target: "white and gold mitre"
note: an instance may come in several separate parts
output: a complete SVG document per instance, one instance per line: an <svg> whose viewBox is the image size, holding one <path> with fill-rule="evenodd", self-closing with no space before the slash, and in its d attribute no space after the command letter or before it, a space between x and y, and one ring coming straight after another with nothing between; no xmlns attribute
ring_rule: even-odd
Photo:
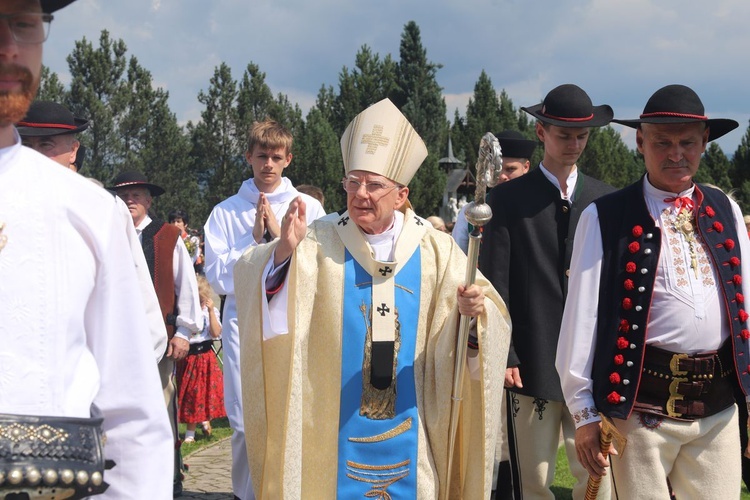
<svg viewBox="0 0 750 500"><path fill-rule="evenodd" d="M356 116L347 127L341 139L341 147L346 174L353 170L362 170L378 174L406 187L427 155L427 149L423 141L406 118L390 100L386 98L369 107Z"/></svg>

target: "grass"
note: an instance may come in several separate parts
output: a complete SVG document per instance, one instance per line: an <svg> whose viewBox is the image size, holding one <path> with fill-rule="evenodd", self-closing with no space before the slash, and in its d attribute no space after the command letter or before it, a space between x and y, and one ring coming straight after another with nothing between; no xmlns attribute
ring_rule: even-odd
<svg viewBox="0 0 750 500"><path fill-rule="evenodd" d="M213 430L211 436L207 436L202 432L202 427L198 424L195 435L195 442L191 443L183 443L181 449L183 458L194 452L211 445L224 438L231 436L232 432L227 417L216 419L211 421ZM178 428L181 440L184 436L186 428L186 424L179 424Z"/></svg>
<svg viewBox="0 0 750 500"><path fill-rule="evenodd" d="M561 446L558 450L556 462L556 470L555 479L551 488L556 500L572 500L572 488L575 482L574 478L570 472L567 459L564 448ZM741 500L750 500L750 493L743 483L741 493Z"/></svg>

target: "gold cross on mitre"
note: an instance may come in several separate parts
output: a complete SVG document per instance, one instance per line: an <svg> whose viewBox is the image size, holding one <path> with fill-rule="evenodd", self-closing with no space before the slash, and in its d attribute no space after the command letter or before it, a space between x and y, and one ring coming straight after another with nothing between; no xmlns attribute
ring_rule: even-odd
<svg viewBox="0 0 750 500"><path fill-rule="evenodd" d="M378 146L388 146L390 139L387 137L382 136L383 130L383 125L373 125L372 133L363 135L361 143L367 145L365 153L368 154L375 154L377 150Z"/></svg>

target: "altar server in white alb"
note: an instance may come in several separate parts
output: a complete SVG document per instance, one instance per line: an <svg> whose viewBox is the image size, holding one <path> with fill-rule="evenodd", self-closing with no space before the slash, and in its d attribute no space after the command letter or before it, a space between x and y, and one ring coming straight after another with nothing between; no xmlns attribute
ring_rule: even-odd
<svg viewBox="0 0 750 500"><path fill-rule="evenodd" d="M69 4L70 0L52 1L26 0L1 0L0 5L0 72L3 82L0 92L0 297L0 414L10 419L28 416L87 418L100 413L107 438L103 454L117 464L103 476L110 488L99 498L171 498L171 435L149 336L146 315L127 240L125 225L112 195L33 150L23 147L13 124L19 121L26 113L38 87L42 60L42 45L47 36L51 13ZM33 449L58 445L55 430L47 431ZM35 483L42 489L56 478L44 473L42 485L37 477L25 475L20 485ZM10 436L6 432L0 439L34 439L30 434ZM7 480L0 487L0 497L12 487Z"/></svg>
<svg viewBox="0 0 750 500"><path fill-rule="evenodd" d="M241 395L239 338L238 334L236 305L234 291L234 265L247 249L279 237L281 219L292 200L300 196L308 206L309 222L326 214L323 207L316 199L298 192L283 174L292 161L293 137L282 125L272 120L254 123L248 135L248 143L245 157L253 172L253 177L243 182L238 193L223 201L214 207L205 226L205 275L215 292L226 297L222 313L224 357L225 408L233 431L232 440L232 479L234 495L241 500L254 499L246 450Z"/></svg>
<svg viewBox="0 0 750 500"><path fill-rule="evenodd" d="M245 424L253 483L258 498L317 499L344 498L489 498L504 368L509 342L509 319L504 303L482 275L472 287L462 285L468 260L449 234L436 230L409 208L407 185L428 153L422 139L391 101L386 99L361 112L347 127L341 142L346 176L342 182L347 195L347 212L321 218L307 227L308 204L297 196L284 217L279 240L250 249L235 266L235 284L240 328ZM459 313L476 318L478 327L468 349L470 371L464 380L461 417L450 492L446 492L450 410Z"/></svg>

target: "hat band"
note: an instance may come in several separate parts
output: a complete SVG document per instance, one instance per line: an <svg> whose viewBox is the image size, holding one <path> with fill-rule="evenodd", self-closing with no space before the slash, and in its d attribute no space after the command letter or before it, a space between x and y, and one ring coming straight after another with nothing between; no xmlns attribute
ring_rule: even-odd
<svg viewBox="0 0 750 500"><path fill-rule="evenodd" d="M700 115L680 113L672 112L655 112L651 113L645 113L640 115L640 118L657 117L673 117L693 119L702 120L706 120L709 118L704 115Z"/></svg>
<svg viewBox="0 0 750 500"><path fill-rule="evenodd" d="M72 130L79 128L75 125L70 125L50 123L40 123L22 122L18 122L17 126L27 127L34 128L56 128L68 130Z"/></svg>
<svg viewBox="0 0 750 500"><path fill-rule="evenodd" d="M592 114L586 117L577 118L561 117L549 114L545 112L542 112L542 115L548 118L564 121L573 122L582 122L591 120L595 116Z"/></svg>

